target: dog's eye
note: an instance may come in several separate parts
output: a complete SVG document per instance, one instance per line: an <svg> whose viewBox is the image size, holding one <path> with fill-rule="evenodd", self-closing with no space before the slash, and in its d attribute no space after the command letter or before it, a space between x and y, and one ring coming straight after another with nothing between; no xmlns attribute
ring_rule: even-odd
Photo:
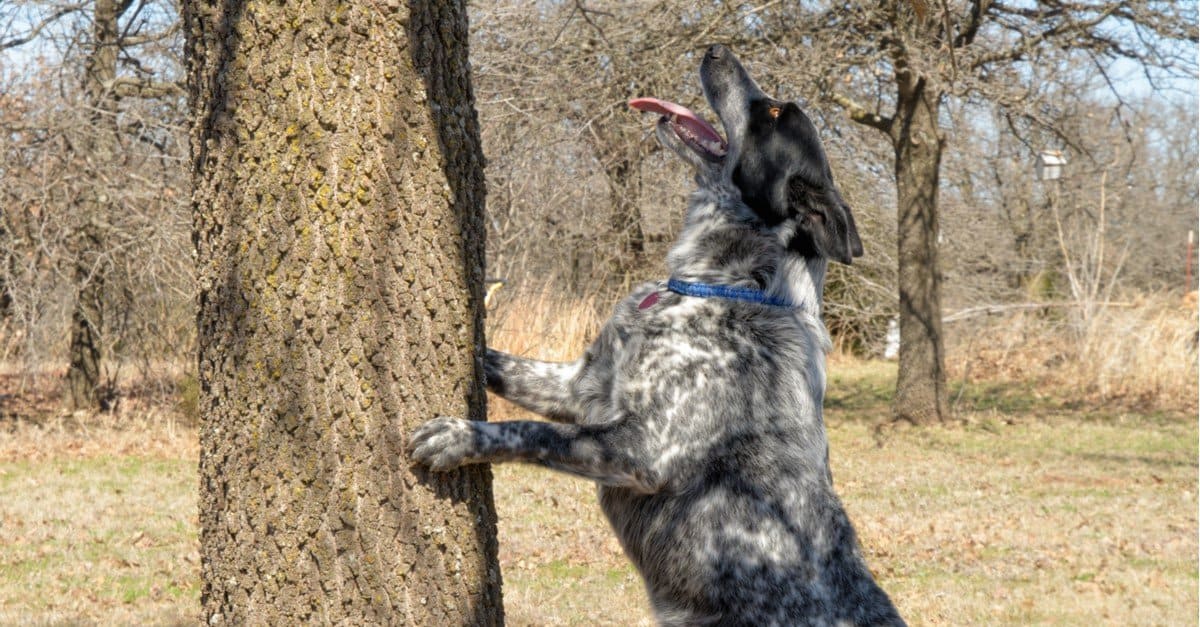
<svg viewBox="0 0 1200 627"><path fill-rule="evenodd" d="M781 112L781 107L773 106L768 109L768 113L770 117L774 118L778 118Z"/></svg>

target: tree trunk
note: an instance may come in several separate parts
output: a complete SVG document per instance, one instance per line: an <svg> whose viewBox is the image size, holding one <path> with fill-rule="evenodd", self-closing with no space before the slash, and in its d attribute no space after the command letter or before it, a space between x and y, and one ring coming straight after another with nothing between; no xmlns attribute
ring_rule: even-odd
<svg viewBox="0 0 1200 627"><path fill-rule="evenodd" d="M13 248L13 238L2 218L0 218L0 252L0 261L3 265L0 269L0 323L7 321L12 315L13 297L10 283L15 275L15 262Z"/></svg>
<svg viewBox="0 0 1200 627"><path fill-rule="evenodd" d="M93 15L92 47L85 62L84 89L91 112L88 116L90 128L85 131L79 145L74 147L82 157L79 161L85 164L83 180L87 186L80 195L75 212L80 225L72 244L76 295L72 316L66 379L66 401L74 409L107 409L111 391L102 382L102 334L107 263L104 257L104 216L110 209L110 200L103 187L103 177L96 171L100 164L111 162L117 145L114 128L116 103L109 87L116 76L120 37L118 26L120 16L131 5L117 0L96 0Z"/></svg>
<svg viewBox="0 0 1200 627"><path fill-rule="evenodd" d="M610 219L611 228L617 244L611 251L616 257L610 266L615 272L616 284L626 286L631 282L631 274L641 268L645 250L645 240L639 205L640 189L640 163L635 156L621 156L606 167L606 172L612 205Z"/></svg>
<svg viewBox="0 0 1200 627"><path fill-rule="evenodd" d="M940 273L937 256L939 171L943 142L938 126L939 95L927 87L926 82L902 71L899 76L898 107L892 130L898 198L898 270L900 339L899 368L894 406L894 418L918 424L936 423L949 418L946 385L940 297Z"/></svg>
<svg viewBox="0 0 1200 627"><path fill-rule="evenodd" d="M104 304L104 263L99 257L102 245L98 226L92 223L86 223L77 234L72 253L75 267L74 276L77 287L72 316L70 340L68 350L69 367L66 376L66 400L72 409L107 410L111 392L102 384L101 333ZM90 202L83 208L91 215L100 209L98 203Z"/></svg>
<svg viewBox="0 0 1200 627"><path fill-rule="evenodd" d="M201 489L202 620L207 624L330 624L488 625L503 623L490 469L485 464L445 475L417 473L403 455L403 433L439 414L483 419L482 362L483 190L481 146L468 72L465 3L440 1L378 2L200 0L183 4L189 52L195 227L200 279Z"/></svg>

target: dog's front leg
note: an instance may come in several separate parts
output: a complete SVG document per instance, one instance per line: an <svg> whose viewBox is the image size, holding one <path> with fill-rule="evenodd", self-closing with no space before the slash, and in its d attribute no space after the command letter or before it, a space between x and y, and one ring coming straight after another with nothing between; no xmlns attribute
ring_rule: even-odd
<svg viewBox="0 0 1200 627"><path fill-rule="evenodd" d="M534 463L597 481L605 485L632 489L644 493L654 493L663 486L658 474L636 452L644 450L645 438L635 433L624 423L605 425L572 425L527 421L490 423L446 417L440 417L426 423L413 432L407 447L411 459L436 471L446 471L466 464L514 461Z"/></svg>
<svg viewBox="0 0 1200 627"><path fill-rule="evenodd" d="M580 421L585 412L582 404L576 396L573 385L581 373L585 360L581 358L574 362L562 363L533 360L515 356L488 348L484 364L485 378L488 389L499 396L535 413L558 422L575 423Z"/></svg>

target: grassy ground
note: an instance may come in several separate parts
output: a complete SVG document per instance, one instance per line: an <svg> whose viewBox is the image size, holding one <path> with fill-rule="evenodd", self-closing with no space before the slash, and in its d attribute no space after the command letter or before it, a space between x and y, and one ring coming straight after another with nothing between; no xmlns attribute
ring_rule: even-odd
<svg viewBox="0 0 1200 627"><path fill-rule="evenodd" d="M827 414L835 484L858 529L867 561L912 624L1139 624L1197 624L1197 424L1194 412L1127 413L1117 409L1058 405L1019 386L973 385L955 392L962 424L936 429L893 429L879 436L873 426L885 416L894 365L846 361L832 364ZM167 624L192 622L197 613L196 431L174 427L167 417L126 418L105 422L57 419L37 423L0 418L0 624ZM507 616L512 625L650 625L644 594L599 513L591 484L529 468L505 465L495 471ZM496 403L496 414L512 412Z"/></svg>
<svg viewBox="0 0 1200 627"><path fill-rule="evenodd" d="M148 416L119 423L116 419L79 421L61 418L32 423L0 419L0 624L192 624L197 616L198 581L197 496L197 432L193 429L176 428L162 416Z"/></svg>

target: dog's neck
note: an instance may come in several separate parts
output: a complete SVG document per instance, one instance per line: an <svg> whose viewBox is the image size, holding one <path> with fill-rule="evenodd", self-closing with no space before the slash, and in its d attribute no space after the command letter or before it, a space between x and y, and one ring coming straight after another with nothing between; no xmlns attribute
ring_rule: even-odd
<svg viewBox="0 0 1200 627"><path fill-rule="evenodd" d="M819 317L822 312L823 296L823 288L828 261L821 257L807 258L792 254L785 254L767 290L769 294L811 307L814 313Z"/></svg>
<svg viewBox="0 0 1200 627"><path fill-rule="evenodd" d="M760 289L767 295L787 300L819 316L827 262L824 258L805 258L788 251L783 243L790 239L790 226L785 224L770 230L764 228L750 209L741 200L739 192L731 186L702 185L693 193L682 231L667 256L667 263L672 277L686 281Z"/></svg>

